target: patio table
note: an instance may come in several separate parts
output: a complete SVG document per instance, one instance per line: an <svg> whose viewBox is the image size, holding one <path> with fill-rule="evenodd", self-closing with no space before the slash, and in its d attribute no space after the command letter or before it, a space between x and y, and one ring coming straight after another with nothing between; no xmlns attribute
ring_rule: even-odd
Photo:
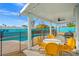
<svg viewBox="0 0 79 59"><path fill-rule="evenodd" d="M65 43L60 40L56 39L44 39L43 42L46 43L53 43L51 42L59 44L63 44Z"/></svg>

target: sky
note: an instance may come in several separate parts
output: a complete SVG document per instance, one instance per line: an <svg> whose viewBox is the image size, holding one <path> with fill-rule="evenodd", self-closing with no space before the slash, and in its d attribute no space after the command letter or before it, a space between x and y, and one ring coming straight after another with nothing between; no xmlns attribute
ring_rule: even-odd
<svg viewBox="0 0 79 59"><path fill-rule="evenodd" d="M17 16L21 9L24 7L25 3L0 3L0 25L5 24L10 26L14 26L27 25L27 18L29 17L25 16L21 16L19 17Z"/></svg>
<svg viewBox="0 0 79 59"><path fill-rule="evenodd" d="M25 16L18 16L20 17L17 16L21 10L26 4L24 3L0 3L0 25L5 24L9 26L18 26L27 25L28 27L28 16L27 15ZM35 21L35 25L34 23L35 26L41 24L42 23L48 25L50 25L49 22L45 21L43 22L39 19L37 18L33 18L31 19ZM53 24L51 25L55 25L55 26L57 25Z"/></svg>
<svg viewBox="0 0 79 59"><path fill-rule="evenodd" d="M28 27L28 16L18 16L20 17L17 16L18 14L24 6L26 4L24 3L0 3L0 25L5 24L9 26L16 26L27 25ZM42 21L40 19L34 18L32 19L35 20L35 25L37 25L41 23ZM43 23L48 25L48 23L47 22L43 22Z"/></svg>

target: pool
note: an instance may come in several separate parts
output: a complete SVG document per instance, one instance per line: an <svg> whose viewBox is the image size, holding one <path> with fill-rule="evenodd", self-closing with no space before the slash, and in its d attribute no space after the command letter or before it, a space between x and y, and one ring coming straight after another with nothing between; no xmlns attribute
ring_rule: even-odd
<svg viewBox="0 0 79 59"><path fill-rule="evenodd" d="M12 40L23 41L27 41L28 38L27 29L10 29L4 30L5 29L2 30L1 28L1 33L3 31L2 35L3 37L2 36L2 41L8 41ZM40 34L34 34L33 33L32 38L38 36L40 36ZM0 39L1 39L1 38L0 37Z"/></svg>
<svg viewBox="0 0 79 59"><path fill-rule="evenodd" d="M3 36L2 41L8 41L12 40L23 41L27 41L28 37L28 33L27 35L28 30L26 29L0 29L0 32L3 32ZM63 32L67 32L72 31L70 32L75 32L76 29L74 28L70 28L66 27L68 28L61 28L56 31ZM38 36L40 36L40 34L32 34L32 38ZM36 31L38 29L32 29L32 31ZM45 30L47 30L46 28ZM49 29L48 28L48 30L49 30ZM1 39L1 38L0 37L0 39Z"/></svg>

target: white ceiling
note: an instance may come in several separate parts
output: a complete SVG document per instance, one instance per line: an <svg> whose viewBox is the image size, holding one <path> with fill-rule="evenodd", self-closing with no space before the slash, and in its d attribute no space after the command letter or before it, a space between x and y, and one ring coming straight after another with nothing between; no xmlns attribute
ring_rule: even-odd
<svg viewBox="0 0 79 59"><path fill-rule="evenodd" d="M22 14L20 15L28 15L29 12L33 15L37 17L50 20L57 21L56 19L59 18L64 18L68 20L72 18L74 13L74 11L73 13L75 6L78 4L72 3L32 3L20 13Z"/></svg>

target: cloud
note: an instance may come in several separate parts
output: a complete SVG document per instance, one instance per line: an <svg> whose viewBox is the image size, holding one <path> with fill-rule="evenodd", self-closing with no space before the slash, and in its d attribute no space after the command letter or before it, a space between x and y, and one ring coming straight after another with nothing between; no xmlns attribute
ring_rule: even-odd
<svg viewBox="0 0 79 59"><path fill-rule="evenodd" d="M18 12L14 12L7 10L0 9L0 14L5 15L18 15ZM18 7L22 7L26 4L24 3L12 3L16 6Z"/></svg>
<svg viewBox="0 0 79 59"><path fill-rule="evenodd" d="M15 12L13 12L6 10L0 10L0 14L9 15L18 15L18 11L17 13ZM24 3L14 3L15 6L22 7L26 4Z"/></svg>
<svg viewBox="0 0 79 59"><path fill-rule="evenodd" d="M0 14L2 12L9 12L5 10L0 10Z"/></svg>
<svg viewBox="0 0 79 59"><path fill-rule="evenodd" d="M26 3L15 3L16 6L23 7L25 4Z"/></svg>
<svg viewBox="0 0 79 59"><path fill-rule="evenodd" d="M18 13L13 12L5 10L0 10L0 14L5 15L18 15Z"/></svg>

